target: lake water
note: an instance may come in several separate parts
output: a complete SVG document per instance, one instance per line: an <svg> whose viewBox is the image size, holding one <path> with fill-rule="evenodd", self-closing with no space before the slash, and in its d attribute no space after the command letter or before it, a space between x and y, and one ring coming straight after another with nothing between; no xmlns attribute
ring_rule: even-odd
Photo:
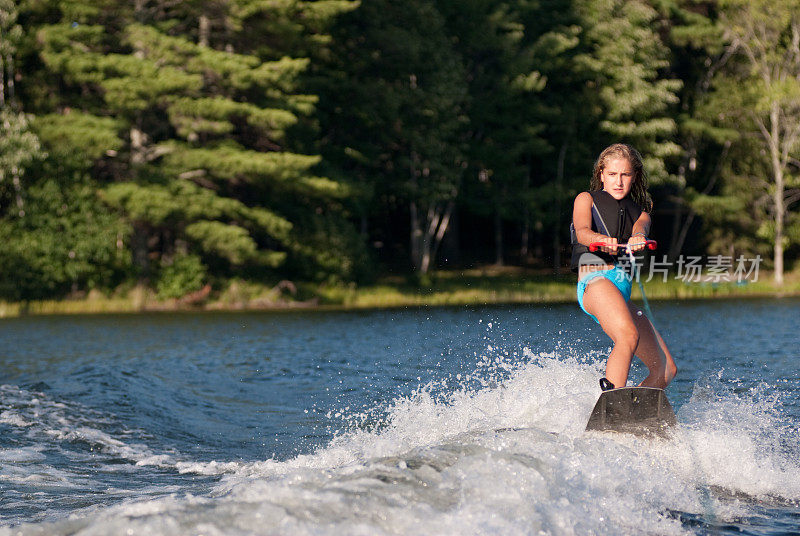
<svg viewBox="0 0 800 536"><path fill-rule="evenodd" d="M574 305L412 309L384 311L133 315L19 318L0 322L0 535L481 534L800 534L800 335L800 299L654 303L652 312L679 365L679 375L667 392L680 421L669 440L649 440L615 434L582 431L596 398L610 340ZM644 368L635 366L631 381L643 379Z"/></svg>

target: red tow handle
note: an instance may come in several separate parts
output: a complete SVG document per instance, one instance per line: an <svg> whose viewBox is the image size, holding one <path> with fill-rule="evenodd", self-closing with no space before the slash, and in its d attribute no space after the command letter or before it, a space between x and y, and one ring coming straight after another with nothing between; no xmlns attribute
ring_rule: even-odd
<svg viewBox="0 0 800 536"><path fill-rule="evenodd" d="M594 242L589 245L589 251L594 252L608 245L603 242ZM655 250L657 247L657 242L654 240L645 240L645 247L650 250ZM619 248L626 248L629 244L617 244L616 247Z"/></svg>

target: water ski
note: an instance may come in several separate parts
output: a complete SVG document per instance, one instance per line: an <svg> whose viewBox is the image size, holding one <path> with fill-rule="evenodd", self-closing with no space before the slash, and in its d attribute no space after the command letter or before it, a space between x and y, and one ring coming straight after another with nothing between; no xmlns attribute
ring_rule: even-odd
<svg viewBox="0 0 800 536"><path fill-rule="evenodd" d="M602 392L594 408L587 424L586 430L609 431L633 434L639 436L655 436L666 437L668 428L676 424L676 417L663 389L644 387L623 387Z"/></svg>

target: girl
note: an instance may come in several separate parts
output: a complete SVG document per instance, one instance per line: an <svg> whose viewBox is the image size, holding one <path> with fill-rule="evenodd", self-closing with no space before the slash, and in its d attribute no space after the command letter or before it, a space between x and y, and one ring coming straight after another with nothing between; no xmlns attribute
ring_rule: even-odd
<svg viewBox="0 0 800 536"><path fill-rule="evenodd" d="M631 251L641 251L645 246L651 223L650 214L652 202L647 191L647 179L640 154L630 145L614 144L602 151L595 164L589 192L581 192L574 201L572 232L573 252L571 266L578 274L577 298L581 308L600 325L613 342L613 348L608 358L605 378L600 381L604 390L626 385L633 355L638 356L649 369L649 374L640 386L665 388L677 373L676 365L663 339L640 309L629 302L633 277L618 263L617 255L625 253L624 246L618 249L617 244L627 244ZM601 241L604 245L598 253L590 253L588 245Z"/></svg>

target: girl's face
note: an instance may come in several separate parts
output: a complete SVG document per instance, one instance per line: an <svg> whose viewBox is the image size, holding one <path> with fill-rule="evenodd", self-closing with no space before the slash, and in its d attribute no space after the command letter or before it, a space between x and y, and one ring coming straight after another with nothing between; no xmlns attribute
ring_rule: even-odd
<svg viewBox="0 0 800 536"><path fill-rule="evenodd" d="M614 199L621 200L630 193L634 178L634 172L631 164L626 158L612 157L606 163L600 175L604 191L608 192Z"/></svg>

